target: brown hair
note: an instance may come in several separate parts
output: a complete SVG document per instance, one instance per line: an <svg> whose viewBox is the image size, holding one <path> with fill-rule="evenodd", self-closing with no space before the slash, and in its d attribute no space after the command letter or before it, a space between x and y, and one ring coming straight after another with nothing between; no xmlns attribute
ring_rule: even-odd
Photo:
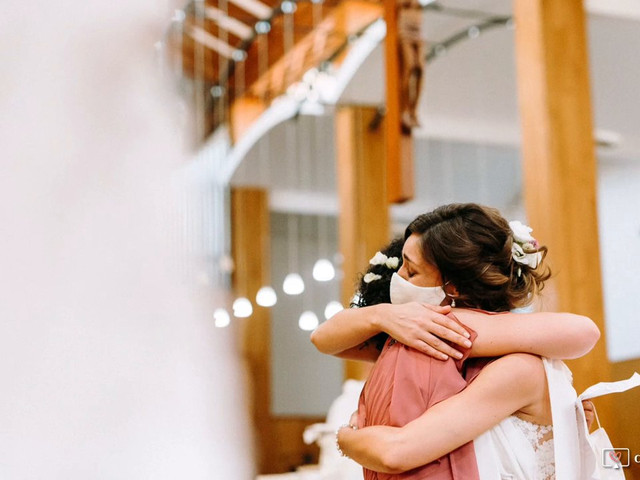
<svg viewBox="0 0 640 480"><path fill-rule="evenodd" d="M438 268L445 283L449 282L457 288L459 294L455 298L456 306L478 308L489 311L507 311L531 303L534 295L543 289L544 283L551 275L549 268L542 264L547 251L546 247L538 247L525 253L542 252L542 260L535 269L514 261L511 252L514 239L509 224L496 209L471 203L443 205L428 213L418 216L405 230L405 239L415 233L420 235L423 256L425 260Z"/></svg>

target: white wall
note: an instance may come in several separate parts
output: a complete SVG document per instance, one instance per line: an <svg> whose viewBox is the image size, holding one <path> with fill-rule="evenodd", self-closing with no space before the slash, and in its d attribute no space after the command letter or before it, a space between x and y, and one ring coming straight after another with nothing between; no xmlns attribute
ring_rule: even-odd
<svg viewBox="0 0 640 480"><path fill-rule="evenodd" d="M338 267L335 254L337 250L337 227L335 217L324 217L277 214L271 214L271 274L272 284L278 295L278 302L272 309L271 333L272 371L272 411L274 415L305 416L325 416L333 400L340 394L344 375L343 362L337 358L318 352L309 340L310 332L301 330L297 324L302 311L311 310L316 314L320 322L324 321L324 310L328 302L340 300L340 276L328 282L318 282L312 278L313 265L319 257L328 258ZM283 278L295 269L303 277L306 287L305 292L297 296L283 294L282 287ZM297 227L298 235L292 237L292 231ZM293 247L292 242L299 239L299 244ZM322 228L318 223L319 219L325 222Z"/></svg>
<svg viewBox="0 0 640 480"><path fill-rule="evenodd" d="M640 323L637 318L640 307L640 216L638 208L640 204L640 165L631 161L604 160L599 163L599 190L598 195L600 242L606 322L606 333L608 355L611 361L621 361L640 357Z"/></svg>

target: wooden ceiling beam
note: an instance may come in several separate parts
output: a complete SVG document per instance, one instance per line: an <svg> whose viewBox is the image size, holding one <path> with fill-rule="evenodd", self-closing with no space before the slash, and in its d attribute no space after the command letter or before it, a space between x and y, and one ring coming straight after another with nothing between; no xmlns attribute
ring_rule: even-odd
<svg viewBox="0 0 640 480"><path fill-rule="evenodd" d="M326 15L324 19L299 38L288 52L284 52L284 43L278 44L280 56L263 72L251 71L251 85L243 96L235 99L231 114L231 121L234 142L239 139L263 109L267 107L270 100L284 93L291 84L301 80L305 72L332 56L347 40L349 36L360 31L383 15L382 5L358 0L343 0ZM312 13L310 8L305 12L302 4L299 9L307 21ZM252 58L251 51L247 61ZM248 64L244 72L248 72ZM308 4L304 7L313 7Z"/></svg>
<svg viewBox="0 0 640 480"><path fill-rule="evenodd" d="M249 39L253 33L253 29L244 23L228 15L221 10L215 7L207 6L209 7L205 7L205 18L206 18L216 23L221 28L226 30L244 40Z"/></svg>
<svg viewBox="0 0 640 480"><path fill-rule="evenodd" d="M272 12L272 8L265 4L257 0L227 0L259 19L266 19L270 17Z"/></svg>
<svg viewBox="0 0 640 480"><path fill-rule="evenodd" d="M376 0L325 0L321 3L306 1L297 2L293 14L270 16L280 3L274 0L227 0L223 8L215 1L205 3L205 17L188 14L184 24L182 41L175 42L175 47L182 53L182 66L185 76L203 81L206 88L220 83L228 96L225 100L229 105L243 97L255 100L240 103L251 105L251 118L256 114L255 99L265 108L272 99L284 93L290 85L301 80L305 72L329 59L335 65L339 65L348 49L349 37L362 31L369 25L383 16L383 3ZM270 32L254 36L253 30L257 21L268 16L270 20ZM234 63L233 56L240 49L246 50L246 59L240 63ZM292 37L288 37L285 21L293 25ZM246 128L234 128L236 140ZM241 119L248 116L240 114Z"/></svg>
<svg viewBox="0 0 640 480"><path fill-rule="evenodd" d="M236 50L232 46L198 26L190 25L186 25L185 30L188 35L197 42L206 47L212 50L218 54L228 59L232 59L233 55Z"/></svg>

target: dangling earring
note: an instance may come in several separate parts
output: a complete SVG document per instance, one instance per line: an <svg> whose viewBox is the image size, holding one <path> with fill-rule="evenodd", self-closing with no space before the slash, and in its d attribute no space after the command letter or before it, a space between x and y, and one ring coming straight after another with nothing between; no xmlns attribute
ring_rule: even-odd
<svg viewBox="0 0 640 480"><path fill-rule="evenodd" d="M455 299L453 296L446 292L447 291L443 288L446 286L451 282L449 281L448 281L444 283L442 288L446 296L446 297L451 298L451 302L450 305L453 309L456 306ZM454 290L455 290L454 294L457 294L457 288L456 290L454 286Z"/></svg>

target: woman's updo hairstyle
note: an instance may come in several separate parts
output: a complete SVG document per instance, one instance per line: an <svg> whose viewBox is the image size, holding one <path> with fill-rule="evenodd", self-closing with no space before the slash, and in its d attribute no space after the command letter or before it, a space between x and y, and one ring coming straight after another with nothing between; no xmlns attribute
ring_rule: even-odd
<svg viewBox="0 0 640 480"><path fill-rule="evenodd" d="M384 263L380 264L370 264L366 272L360 278L358 287L355 295L351 302L351 307L362 307L375 305L383 303L391 303L390 296L390 284L393 273L397 272L402 264L402 251L404 243L404 238L398 237L390 242L387 246L381 249L380 252L389 258L397 258L399 263L394 267L390 267ZM385 333L380 333L371 339L380 351L389 335Z"/></svg>
<svg viewBox="0 0 640 480"><path fill-rule="evenodd" d="M496 209L471 203L445 205L418 217L405 230L405 239L415 233L421 235L421 247L424 260L438 268L444 283L452 283L458 289L458 296L454 297L456 306L475 308L498 312L525 306L531 303L535 294L542 290L545 282L551 275L550 270L542 264L547 251L546 247L540 246L528 253L540 252L542 257L536 268L515 261L511 255L514 238L509 224Z"/></svg>

